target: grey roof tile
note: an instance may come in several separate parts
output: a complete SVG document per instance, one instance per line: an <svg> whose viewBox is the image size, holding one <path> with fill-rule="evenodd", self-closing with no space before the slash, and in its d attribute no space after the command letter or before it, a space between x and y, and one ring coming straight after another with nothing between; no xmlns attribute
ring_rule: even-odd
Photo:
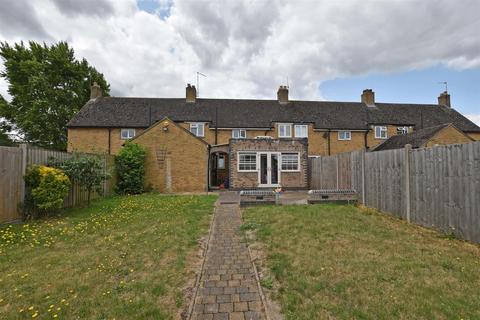
<svg viewBox="0 0 480 320"><path fill-rule="evenodd" d="M274 100L210 99L199 99L194 103L186 103L184 98L144 98L104 97L87 103L68 124L69 127L148 127L155 122L167 117L175 121L201 121L210 122L212 127L216 126L218 121L218 127L257 128L271 128L274 122L294 122L313 123L316 129L345 129L358 130L367 129L368 124L414 125L418 129L446 123L452 123L458 128L464 131L480 132L480 128L453 109L437 105L376 103L375 107L368 107L364 104L359 102L299 101L291 101L287 104L283 105Z"/></svg>

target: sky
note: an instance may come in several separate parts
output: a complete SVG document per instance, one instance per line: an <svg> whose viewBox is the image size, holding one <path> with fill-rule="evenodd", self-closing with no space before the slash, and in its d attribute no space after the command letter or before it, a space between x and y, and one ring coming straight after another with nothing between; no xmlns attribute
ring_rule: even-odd
<svg viewBox="0 0 480 320"><path fill-rule="evenodd" d="M186 83L196 84L196 72L202 72L207 77L200 77L199 97L275 99L278 86L289 84L291 99L351 101L359 101L362 89L369 88L375 90L377 102L436 103L438 95L445 89L446 80L454 107L480 125L480 18L480 0L297 0L293 1L239 0L35 0L0 0L0 41L14 42L31 40L51 43L66 41L73 47L78 58L85 58L104 75L111 85L111 94L117 96L184 97ZM0 78L0 94L9 99L7 82Z"/></svg>

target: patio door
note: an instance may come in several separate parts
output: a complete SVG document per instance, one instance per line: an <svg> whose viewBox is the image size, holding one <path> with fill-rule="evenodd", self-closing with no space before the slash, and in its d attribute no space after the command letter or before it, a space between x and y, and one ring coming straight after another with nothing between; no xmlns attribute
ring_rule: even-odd
<svg viewBox="0 0 480 320"><path fill-rule="evenodd" d="M258 154L259 168L259 187L274 187L279 186L280 182L280 177L279 162L280 154L273 152L261 152Z"/></svg>

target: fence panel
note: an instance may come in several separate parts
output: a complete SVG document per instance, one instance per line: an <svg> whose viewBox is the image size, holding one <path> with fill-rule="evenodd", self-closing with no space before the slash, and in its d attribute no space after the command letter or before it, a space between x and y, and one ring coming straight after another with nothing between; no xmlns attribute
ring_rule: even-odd
<svg viewBox="0 0 480 320"><path fill-rule="evenodd" d="M22 219L21 208L25 192L23 179L23 175L27 167L34 164L47 164L50 159L63 160L70 158L73 154L65 152L50 150L23 145L20 147L0 147L0 223ZM88 193L77 184L73 184L63 205L64 208L75 206L86 202L88 198ZM110 173L114 165L114 157L110 155L97 155L102 159L102 173ZM114 178L104 182L102 187L103 191L101 194L93 193L91 199L97 198L103 195L112 195L115 182Z"/></svg>
<svg viewBox="0 0 480 320"><path fill-rule="evenodd" d="M358 193L359 198L364 204L404 219L408 219L407 208L410 207L410 221L423 226L435 228L456 235L461 238L480 243L480 141L466 144L439 146L408 151L402 149L374 152L356 151L348 155L343 154L312 159L311 189L345 187L349 185ZM405 159L409 159L406 167ZM349 158L350 166L346 165Z"/></svg>
<svg viewBox="0 0 480 320"><path fill-rule="evenodd" d="M0 147L0 222L7 222L21 219L19 207L22 201L22 190L23 178L21 173L22 171L22 152L19 148L7 147Z"/></svg>

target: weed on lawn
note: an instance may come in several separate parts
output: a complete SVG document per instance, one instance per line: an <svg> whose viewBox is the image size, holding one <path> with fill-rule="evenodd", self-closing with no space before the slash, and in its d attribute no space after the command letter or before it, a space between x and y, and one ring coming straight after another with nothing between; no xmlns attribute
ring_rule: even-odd
<svg viewBox="0 0 480 320"><path fill-rule="evenodd" d="M155 194L108 198L94 202L91 207L68 210L59 217L18 225L10 225L0 228L0 319L21 319L25 318L52 319L60 318L67 319L172 319L178 317L184 302L184 289L188 279L193 276L189 266L198 248L198 239L208 231L209 216L213 211L215 196L164 196Z"/></svg>
<svg viewBox="0 0 480 320"><path fill-rule="evenodd" d="M248 208L243 215L247 229L254 230L256 238L264 252L265 259L264 263L273 279L272 287L278 288L272 296L280 303L285 319L480 319L480 248L476 245L446 237L434 231L416 226L386 215L350 206L332 205L311 205L307 206L263 206ZM262 279L262 285L268 284L270 279Z"/></svg>

